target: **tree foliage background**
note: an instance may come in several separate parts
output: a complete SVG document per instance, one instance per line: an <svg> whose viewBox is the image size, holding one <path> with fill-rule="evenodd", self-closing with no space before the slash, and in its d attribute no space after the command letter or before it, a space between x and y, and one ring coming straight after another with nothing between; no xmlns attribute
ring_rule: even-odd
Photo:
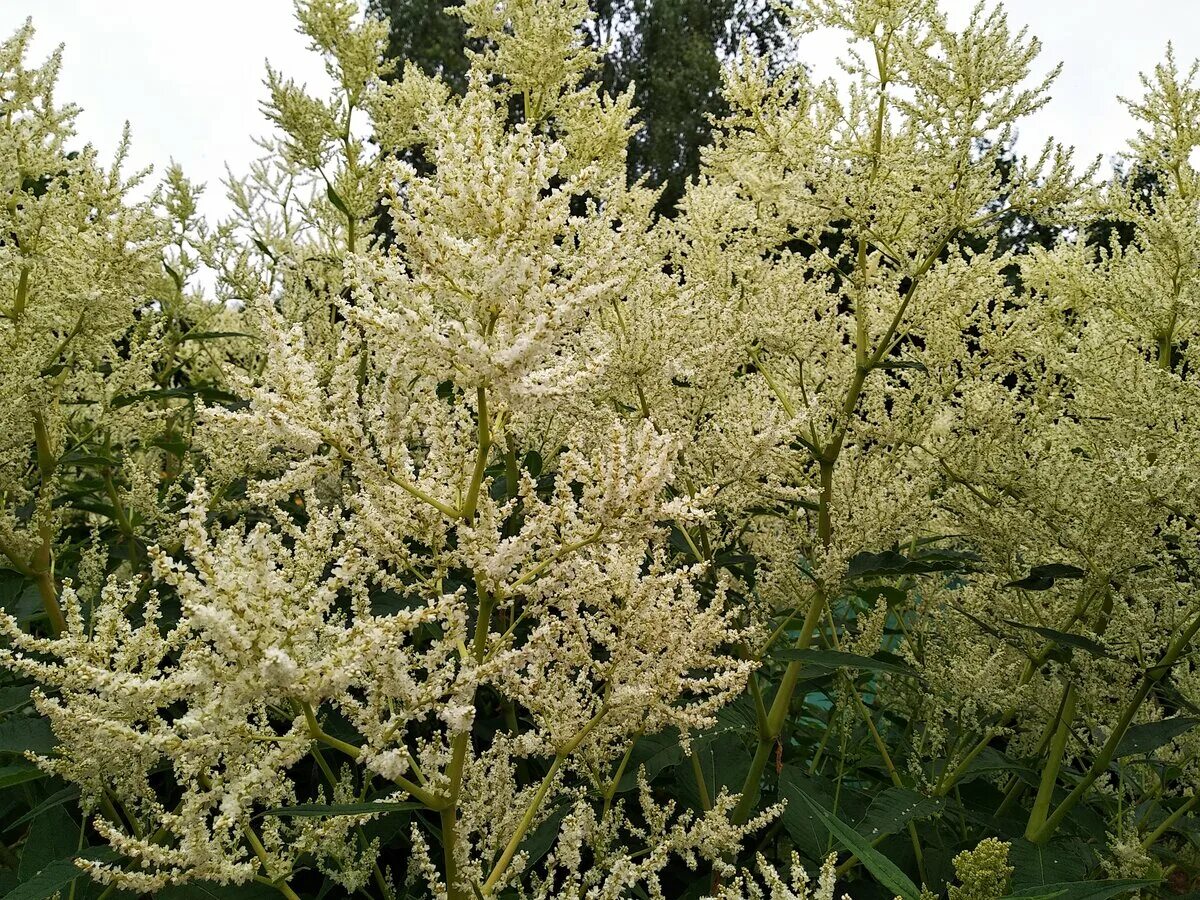
<svg viewBox="0 0 1200 900"><path fill-rule="evenodd" d="M629 179L648 177L651 185L664 188L656 209L663 215L673 215L687 179L699 173L701 148L709 142L713 121L727 112L722 92L723 67L744 45L781 66L789 44L785 13L769 0L588 0L591 17L585 27L589 44L605 51L593 76L605 92L616 95L633 86L639 131L630 138ZM389 25L387 55L400 64L408 60L430 74L441 74L456 91L465 90L468 66L466 26L442 0L368 0L368 14L382 17Z"/></svg>

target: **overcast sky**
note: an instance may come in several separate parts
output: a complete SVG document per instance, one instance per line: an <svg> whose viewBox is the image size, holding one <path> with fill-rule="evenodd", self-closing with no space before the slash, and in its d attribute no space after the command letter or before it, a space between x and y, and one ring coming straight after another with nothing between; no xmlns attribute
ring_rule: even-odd
<svg viewBox="0 0 1200 900"><path fill-rule="evenodd" d="M39 59L61 42L67 47L58 95L85 108L78 122L82 136L110 155L125 119L133 124L134 162L161 166L174 157L192 178L210 184L203 211L218 216L227 210L219 184L226 163L240 173L256 153L249 137L267 132L260 113L264 59L298 80L324 85L324 73L294 29L291 0L102 0L0 0L0 33L6 36L31 15L39 33L34 49ZM1048 135L1075 146L1083 160L1120 151L1131 132L1130 119L1115 97L1139 94L1138 72L1151 69L1172 39L1182 62L1200 55L1200 12L1191 0L1013 0L1006 2L1013 25L1026 24L1045 44L1039 72L1062 60L1065 69L1054 89L1053 103L1022 127L1018 149L1031 154ZM827 74L838 49L814 35L800 49L819 75ZM964 17L974 0L941 0L954 18Z"/></svg>

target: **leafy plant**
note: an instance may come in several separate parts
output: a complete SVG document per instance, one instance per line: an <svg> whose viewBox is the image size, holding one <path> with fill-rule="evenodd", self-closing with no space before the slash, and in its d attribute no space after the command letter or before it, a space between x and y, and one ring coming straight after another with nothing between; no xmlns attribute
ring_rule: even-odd
<svg viewBox="0 0 1200 900"><path fill-rule="evenodd" d="M1015 123L1044 104L1054 74L1036 80L1037 42L982 5L957 32L929 1L807 0L791 10L797 28L840 28L848 38L848 91L744 52L725 71L725 115L673 218L656 215L657 192L628 177L634 98L599 91L583 0L470 0L455 10L477 50L463 94L414 67L389 80L384 27L347 0L300 0L297 18L336 86L324 99L270 70L265 158L229 187L236 215L210 228L195 212L199 189L174 168L144 202L132 198L133 181L74 145L73 109L55 104L56 59L28 68L29 25L0 47L0 607L0 887L8 897L82 897L799 897L1091 898L1191 889L1196 872L1200 689L1196 666L1200 395L1195 360L1200 282L1199 69L1180 72L1172 56L1147 79L1131 153L1144 177L1099 185L1053 145L1029 161L1008 154ZM1011 248L1016 220L1061 230L1055 245Z"/></svg>

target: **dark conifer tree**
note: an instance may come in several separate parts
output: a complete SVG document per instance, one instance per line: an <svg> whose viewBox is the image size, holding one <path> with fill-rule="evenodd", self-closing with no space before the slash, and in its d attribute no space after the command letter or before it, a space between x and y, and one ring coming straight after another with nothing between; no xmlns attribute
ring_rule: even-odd
<svg viewBox="0 0 1200 900"><path fill-rule="evenodd" d="M642 128L630 146L630 178L649 177L651 184L664 188L658 210L669 216L682 194L688 179L698 173L701 149L709 140L711 117L722 115L725 109L721 93L723 61L733 55L744 40L755 51L775 56L783 52L787 31L783 17L768 0L590 0L593 15L588 36L593 45L608 48L597 76L608 93L622 92L633 85ZM465 30L461 20L445 11L448 0L369 0L369 12L390 21L389 55L401 63L409 60L431 74L440 74L455 90L464 90L467 67Z"/></svg>

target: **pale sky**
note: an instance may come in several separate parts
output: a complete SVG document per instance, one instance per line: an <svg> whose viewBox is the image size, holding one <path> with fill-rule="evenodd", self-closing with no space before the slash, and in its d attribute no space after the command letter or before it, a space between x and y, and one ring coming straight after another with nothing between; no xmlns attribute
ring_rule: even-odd
<svg viewBox="0 0 1200 900"><path fill-rule="evenodd" d="M133 124L133 161L139 165L155 164L159 173L171 157L180 162L189 176L210 185L201 210L214 217L227 212L220 183L226 162L239 173L257 153L250 137L268 131L259 111L265 58L288 75L315 85L325 85L323 69L294 29L291 0L29 0L0 0L0 35L6 36L31 15L39 32L34 50L39 60L61 42L67 45L58 98L81 104L80 134L109 156L126 118ZM1182 64L1200 55L1200 5L1192 0L1008 0L1005 4L1013 25L1026 24L1044 43L1039 73L1061 60L1065 65L1049 106L1022 127L1018 151L1033 154L1048 135L1077 147L1081 160L1122 150L1133 126L1115 95L1139 95L1138 72L1151 69L1172 39ZM832 59L841 49L814 35L800 49L818 75L833 74ZM965 16L974 0L941 0L953 18Z"/></svg>

